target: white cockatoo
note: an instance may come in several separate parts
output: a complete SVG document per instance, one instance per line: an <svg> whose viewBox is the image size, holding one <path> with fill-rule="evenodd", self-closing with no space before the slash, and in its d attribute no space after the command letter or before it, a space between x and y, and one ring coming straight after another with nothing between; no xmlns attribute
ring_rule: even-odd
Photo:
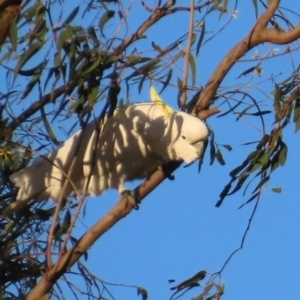
<svg viewBox="0 0 300 300"><path fill-rule="evenodd" d="M34 160L31 165L11 175L10 179L18 188L17 201L10 205L10 209L20 208L32 200L38 201L50 198L55 201L59 199L65 180L68 180L68 184L64 191L64 197L69 196L73 190L82 193L90 176L90 180L87 189L88 194L96 196L109 188L115 188L121 193L125 190L124 182L138 179L144 179L152 173L160 166L172 161L183 161L189 164L198 159L203 150L203 142L207 139L209 131L206 125L199 119L183 112L174 112L167 115L159 104L150 102L129 105L125 108L116 109L113 117L107 119L100 133L95 129L99 125L94 121L90 122L84 129L77 132L71 137L59 148ZM77 154L75 164L72 172L68 174L71 163L77 150Z"/></svg>

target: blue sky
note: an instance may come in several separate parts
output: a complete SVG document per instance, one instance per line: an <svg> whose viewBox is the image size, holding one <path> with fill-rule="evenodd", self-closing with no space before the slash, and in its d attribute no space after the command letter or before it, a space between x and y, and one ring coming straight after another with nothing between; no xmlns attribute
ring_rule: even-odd
<svg viewBox="0 0 300 300"><path fill-rule="evenodd" d="M238 211L238 207L251 196L243 197L242 192L227 198L221 208L214 208L220 192L230 179L228 173L242 161L255 146L242 146L243 143L260 139L261 133L253 127L257 121L249 117L236 122L234 116L228 115L223 118L211 117L208 122L215 132L217 144L231 144L233 151L222 151L226 162L226 166L209 165L209 156L207 152L201 174L197 174L197 165L178 169L175 174L175 181L166 181L145 199L138 210L133 212L109 231L89 250L87 264L92 272L106 282L141 286L148 290L149 299L169 299L172 293L169 289L168 279L175 279L177 284L203 269L211 273L218 272L231 253L239 246L253 208L253 202ZM225 284L225 293L221 300L238 299L300 299L299 282L300 252L299 219L300 207L297 190L299 182L299 135L295 135L293 124L286 129L284 139L289 147L288 159L286 165L275 172L269 184L264 187L259 206L242 250L233 257L222 274L221 283ZM202 48L198 60L197 85L204 85L214 69L232 46L248 33L255 20L255 16L252 1L239 1L238 16L219 37ZM278 83L292 73L291 57L287 55L262 63L264 72L261 77L256 77L250 80L252 75L236 79L246 69L256 64L256 62L239 63L233 68L223 84L224 86L237 85L244 86L262 101L267 99L255 89L256 84L282 71L282 75L278 77ZM163 49L175 39L185 33L188 25L188 13L182 13L175 18L171 16L162 21L147 33L147 38L137 43L138 48L151 49L151 41L155 40ZM88 198L86 216L81 218L76 226L75 231L77 238L81 235L116 203L118 196L116 191L109 191L97 198ZM138 299L135 289L106 286L116 298L124 300ZM147 15L138 1L134 1L133 18L128 24L129 32L135 28ZM150 99L148 93L149 83L146 83L140 96L135 87L131 87L131 101L138 102ZM177 90L169 87L161 96L176 109ZM206 25L207 37L219 27L218 16L214 15ZM259 53L263 54L276 47L282 52L284 47L264 45L258 48ZM201 287L188 292L182 299L190 299L201 293ZM259 85L267 95L274 87L269 82ZM282 5L294 9L295 1L282 1ZM299 63L299 56L297 52L292 55L296 68ZM281 186L282 194L272 193L271 188ZM246 57L250 59L255 53L254 48ZM26 108L28 104L24 100L21 107ZM273 119L267 119L269 123L269 129ZM269 101L268 107L272 107L273 102ZM128 187L134 187L136 183L131 183ZM89 20L82 20L83 26ZM184 1L177 1L179 6Z"/></svg>

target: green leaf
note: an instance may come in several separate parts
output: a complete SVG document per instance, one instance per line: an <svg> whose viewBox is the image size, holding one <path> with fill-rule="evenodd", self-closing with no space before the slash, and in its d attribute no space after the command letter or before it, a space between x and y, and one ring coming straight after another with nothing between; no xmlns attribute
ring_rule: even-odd
<svg viewBox="0 0 300 300"><path fill-rule="evenodd" d="M280 187L275 187L277 188L272 188L272 191L276 193L281 193L282 192L282 188Z"/></svg>
<svg viewBox="0 0 300 300"><path fill-rule="evenodd" d="M278 85L277 84L275 85L276 89L274 93L274 99L273 104L276 114L276 120L280 117L281 111L281 102L284 95L283 95L282 91Z"/></svg>
<svg viewBox="0 0 300 300"><path fill-rule="evenodd" d="M237 208L240 209L245 205L250 203L251 202L260 195L260 191L258 192L253 195L244 203L240 206Z"/></svg>
<svg viewBox="0 0 300 300"><path fill-rule="evenodd" d="M63 233L63 228L60 223L57 223L54 228L53 235L54 239L59 239L60 237Z"/></svg>
<svg viewBox="0 0 300 300"><path fill-rule="evenodd" d="M262 165L266 165L268 162L271 155L271 152L267 152L265 153L259 158L258 162Z"/></svg>
<svg viewBox="0 0 300 300"><path fill-rule="evenodd" d="M59 145L59 143L53 131L49 122L48 121L43 107L41 107L41 115L45 128L47 132L48 138L57 145Z"/></svg>
<svg viewBox="0 0 300 300"><path fill-rule="evenodd" d="M223 158L221 151L218 149L215 154L217 160L221 165L225 165L226 164Z"/></svg>
<svg viewBox="0 0 300 300"><path fill-rule="evenodd" d="M54 69L56 68L50 68L48 72L48 74L44 84L44 90L45 90L50 79L54 73Z"/></svg>
<svg viewBox="0 0 300 300"><path fill-rule="evenodd" d="M197 58L202 44L205 33L205 20L204 22L203 20L201 33L196 47L196 56Z"/></svg>
<svg viewBox="0 0 300 300"><path fill-rule="evenodd" d="M24 64L26 64L26 62L40 50L43 45L43 43L41 42L37 42L33 44L32 44L30 48L24 53L19 60L17 65L14 70L15 74L14 79L15 81L16 76Z"/></svg>
<svg viewBox="0 0 300 300"><path fill-rule="evenodd" d="M79 6L77 6L77 7L73 9L73 10L66 19L63 23L63 26L69 24L76 16L79 10Z"/></svg>
<svg viewBox="0 0 300 300"><path fill-rule="evenodd" d="M0 236L5 236L7 235L14 229L15 225L13 221L9 221L5 226L4 230L0 233Z"/></svg>
<svg viewBox="0 0 300 300"><path fill-rule="evenodd" d="M118 15L121 21L122 19L123 21L124 17L123 12L120 10L118 10Z"/></svg>
<svg viewBox="0 0 300 300"><path fill-rule="evenodd" d="M260 142L258 144L256 148L257 149L259 150L266 146L267 143L269 142L270 136L269 134L265 134L262 138Z"/></svg>
<svg viewBox="0 0 300 300"><path fill-rule="evenodd" d="M239 105L243 103L244 102L240 101L239 102L229 109L229 110L222 114L220 114L216 117L218 118L222 117L228 114L236 109Z"/></svg>
<svg viewBox="0 0 300 300"><path fill-rule="evenodd" d="M98 45L99 43L98 38L96 32L94 28L94 26L89 26L87 30L88 33L90 38L92 38L94 42Z"/></svg>
<svg viewBox="0 0 300 300"><path fill-rule="evenodd" d="M279 157L279 163L282 167L285 163L287 158L288 148L285 143L281 142L284 144L283 145L280 150Z"/></svg>
<svg viewBox="0 0 300 300"><path fill-rule="evenodd" d="M280 165L279 162L279 157L280 151L277 151L273 157L272 156L271 167L271 172L275 171L279 166Z"/></svg>
<svg viewBox="0 0 300 300"><path fill-rule="evenodd" d="M239 78L248 74L254 71L257 67L258 66L254 66L254 67L249 68L240 74L237 78Z"/></svg>
<svg viewBox="0 0 300 300"><path fill-rule="evenodd" d="M104 27L109 20L113 17L114 17L115 11L111 10L107 10L109 11L105 11L105 12L101 17L99 21L99 24L98 25L103 36L103 31Z"/></svg>
<svg viewBox="0 0 300 300"><path fill-rule="evenodd" d="M118 99L118 95L121 89L119 84L117 80L112 80L112 82L110 85L108 92L107 98L107 102L108 102L110 106L108 114L108 116L112 116L113 114L113 112L117 105Z"/></svg>
<svg viewBox="0 0 300 300"><path fill-rule="evenodd" d="M35 86L39 81L39 79L40 75L36 76L34 76L31 80L26 86L22 94L21 99L21 100L26 98L30 93Z"/></svg>
<svg viewBox="0 0 300 300"><path fill-rule="evenodd" d="M239 177L238 181L236 185L233 190L229 193L227 194L230 195L231 195L235 193L239 190L240 190L244 183L248 177L250 175L247 173L245 173L240 176Z"/></svg>
<svg viewBox="0 0 300 300"><path fill-rule="evenodd" d="M259 116L272 113L274 111L268 110L264 110L266 111L260 111L253 113L248 114L254 116Z"/></svg>
<svg viewBox="0 0 300 300"><path fill-rule="evenodd" d="M173 70L171 69L173 68L169 69L167 76L166 81L163 82L163 86L159 93L160 95L163 91L168 85L172 77Z"/></svg>
<svg viewBox="0 0 300 300"><path fill-rule="evenodd" d="M100 66L102 64L105 57L102 53L102 50L101 52L96 55L98 55L97 57L92 64L92 65L85 70L81 74L80 71L77 75L81 77L82 76L90 73Z"/></svg>
<svg viewBox="0 0 300 300"><path fill-rule="evenodd" d="M256 187L253 192L254 193L257 191L264 185L269 181L270 177L268 176L266 176L266 177L262 179Z"/></svg>
<svg viewBox="0 0 300 300"><path fill-rule="evenodd" d="M133 73L126 77L127 82L131 78L141 75L147 76L149 72L153 71L159 67L159 59L151 59L150 61L146 63L142 66L134 71ZM145 79L144 77L143 81Z"/></svg>
<svg viewBox="0 0 300 300"><path fill-rule="evenodd" d="M94 86L93 86L90 91L88 97L90 105L91 104L92 104L96 103L96 99L97 101L100 85L98 84Z"/></svg>
<svg viewBox="0 0 300 300"><path fill-rule="evenodd" d="M238 114L238 118L237 116L236 121L238 121L241 117L245 115L249 115L250 114L246 112L255 106L254 105L250 105L248 106L240 112Z"/></svg>
<svg viewBox="0 0 300 300"><path fill-rule="evenodd" d="M68 228L69 229L71 222L71 213L69 209L67 209L64 217L63 223L62 225L65 230L64 234L66 231L67 233Z"/></svg>
<svg viewBox="0 0 300 300"><path fill-rule="evenodd" d="M229 196L229 191L231 188L233 180L231 180L224 188L220 194L219 196L220 198L215 205L215 207L220 207L220 206L222 203L224 199L228 194Z"/></svg>
<svg viewBox="0 0 300 300"><path fill-rule="evenodd" d="M18 75L27 76L32 76L42 71L41 67L45 68L45 63L49 61L48 60L44 60L36 66L30 69L26 70L20 70L18 71ZM14 72L14 69L8 67L3 65L3 67L10 71Z"/></svg>
<svg viewBox="0 0 300 300"><path fill-rule="evenodd" d="M17 43L18 36L18 32L16 22L14 18L11 22L10 29L10 37L12 48L16 53L17 49L17 47L18 41Z"/></svg>
<svg viewBox="0 0 300 300"><path fill-rule="evenodd" d="M147 290L141 287L137 287L137 294L142 296L142 300L146 300L148 299L148 295Z"/></svg>
<svg viewBox="0 0 300 300"><path fill-rule="evenodd" d="M141 57L137 55L131 55L126 62L126 66L130 66L145 62L149 61L153 58L147 57Z"/></svg>
<svg viewBox="0 0 300 300"><path fill-rule="evenodd" d="M203 270L202 270L190 278L182 282L176 286L171 288L171 290L172 290L176 289L177 291L181 290L185 288L189 288L195 286L199 286L199 284L198 282L202 280L206 277L207 272Z"/></svg>
<svg viewBox="0 0 300 300"><path fill-rule="evenodd" d="M229 151L233 151L231 150L233 149L231 145L225 144L223 144L219 146L222 146Z"/></svg>
<svg viewBox="0 0 300 300"><path fill-rule="evenodd" d="M194 57L192 54L193 53L189 53L188 55L188 59L190 66L192 74L192 85L194 86L196 82L196 65Z"/></svg>
<svg viewBox="0 0 300 300"><path fill-rule="evenodd" d="M112 64L113 63L117 62L119 59L119 55L109 55L108 57L107 55L105 62L105 66L108 66Z"/></svg>
<svg viewBox="0 0 300 300"><path fill-rule="evenodd" d="M25 89L22 94L21 99L23 99L27 97L32 90L35 85L40 82L40 78L45 67L46 67L47 63L47 61L43 61L40 65L39 63L39 68L35 69L34 74L30 81L25 88Z"/></svg>
<svg viewBox="0 0 300 300"><path fill-rule="evenodd" d="M212 165L214 161L216 156L216 152L213 137L210 141L210 165Z"/></svg>
<svg viewBox="0 0 300 300"><path fill-rule="evenodd" d="M49 60L45 60L43 61L37 65L37 66L27 70L19 70L18 74L24 76L29 76L36 75L42 73L42 72L46 66L46 65L48 61Z"/></svg>
<svg viewBox="0 0 300 300"><path fill-rule="evenodd" d="M252 0L255 11L255 16L257 20L258 17L258 4L257 0Z"/></svg>
<svg viewBox="0 0 300 300"><path fill-rule="evenodd" d="M182 81L178 76L177 81L177 85L180 92L182 89Z"/></svg>
<svg viewBox="0 0 300 300"><path fill-rule="evenodd" d="M295 132L297 132L299 130L300 126L300 98L298 98L294 103L293 120L295 124Z"/></svg>
<svg viewBox="0 0 300 300"><path fill-rule="evenodd" d="M160 46L159 46L154 42L152 40L151 44L153 48L161 54L162 52L163 54L163 51Z"/></svg>
<svg viewBox="0 0 300 300"><path fill-rule="evenodd" d="M138 85L138 89L139 95L141 92L141 88L142 90L143 84L144 82L147 77L146 74L141 78L141 79Z"/></svg>
<svg viewBox="0 0 300 300"><path fill-rule="evenodd" d="M58 38L58 46L59 50L63 48L67 45L68 41L70 41L74 35L74 28L72 26L68 25L67 25L65 29L61 31L61 32Z"/></svg>

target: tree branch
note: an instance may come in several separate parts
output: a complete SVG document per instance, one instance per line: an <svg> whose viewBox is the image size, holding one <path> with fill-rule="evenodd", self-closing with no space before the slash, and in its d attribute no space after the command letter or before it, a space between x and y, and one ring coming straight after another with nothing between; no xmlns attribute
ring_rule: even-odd
<svg viewBox="0 0 300 300"><path fill-rule="evenodd" d="M22 1L23 0L0 0L0 11L2 11L6 8L10 6L19 5L17 6L21 5Z"/></svg>
<svg viewBox="0 0 300 300"><path fill-rule="evenodd" d="M22 113L12 121L9 124L5 131L5 136L9 136L12 131L13 131L25 121L44 106L49 103L54 99L58 97L67 92L71 92L75 88L76 84L75 82L70 82L66 88L66 86L62 86L47 94L41 99L35 102ZM115 49L115 53L120 54L129 46L134 42L144 37L144 34L146 30L157 22L163 17L167 15L172 14L176 12L184 9L184 7L179 8L179 10L170 10L171 7L175 5L176 1L174 0L169 0L165 5L160 8L157 8L151 16L134 32L131 36L126 39ZM5 0L0 0L0 6L5 4L9 1ZM191 8L187 8L188 11ZM207 3L204 4L207 5Z"/></svg>
<svg viewBox="0 0 300 300"><path fill-rule="evenodd" d="M257 22L255 26L257 29L261 29L264 30L267 26L269 22L273 16L280 2L280 0L270 0L267 9L264 14L261 15Z"/></svg>
<svg viewBox="0 0 300 300"><path fill-rule="evenodd" d="M176 4L176 0L169 0L165 5L161 7L157 7L150 17L130 36L123 41L115 50L115 54L120 54L130 45L136 41L144 37L144 34L147 29L157 22L162 18L167 15L169 15L179 11L190 11L191 7L178 7L171 9L170 8ZM210 4L212 2L208 1L202 5L197 6L193 7L196 9L200 9Z"/></svg>
<svg viewBox="0 0 300 300"><path fill-rule="evenodd" d="M178 101L179 107L183 109L186 104L187 100L187 89L189 65L189 59L192 42L194 26L194 0L190 0L190 6L191 10L190 12L189 29L188 38L185 52L184 67L183 79L182 80L182 85Z"/></svg>
<svg viewBox="0 0 300 300"><path fill-rule="evenodd" d="M261 33L261 39L264 41L276 44L281 44L281 45L290 43L300 38L300 22L293 30L286 32L280 31L274 28L270 28L266 30Z"/></svg>
<svg viewBox="0 0 300 300"><path fill-rule="evenodd" d="M175 4L176 1L167 1L169 2L162 7L157 7L150 17L130 36L124 40L123 41L115 50L115 54L119 55L130 45L136 41L142 38L144 38L144 34L146 30L158 21L163 17L170 13L170 10L168 13L168 10L171 6Z"/></svg>
<svg viewBox="0 0 300 300"><path fill-rule="evenodd" d="M252 48L264 42L270 42L276 44L284 44L289 43L299 38L300 38L300 24L292 30L288 32L283 32L273 28L268 28L266 27L274 14L281 0L272 0L270 3L265 13L261 15L254 26L246 37L231 49L227 55L223 59L211 76L203 90L192 113L193 115L198 116L201 110L207 109L214 102L214 98L218 88L225 77L234 64Z"/></svg>
<svg viewBox="0 0 300 300"><path fill-rule="evenodd" d="M43 277L27 296L25 300L36 300L41 299L44 295L48 293L57 280L78 261L83 254L95 243L95 241L111 228L119 221L130 213L134 209L135 205L125 197L121 197L116 205L112 207L110 211L104 216L82 236L72 248L63 254L60 260L49 270L45 273ZM171 162L166 173L162 170L160 168L134 190L135 195L141 200L143 199L165 179L166 177L180 166L181 162Z"/></svg>
<svg viewBox="0 0 300 300"><path fill-rule="evenodd" d="M45 95L40 99L36 101L32 104L24 111L17 117L12 121L9 123L5 130L7 134L7 132L12 132L30 117L44 106L49 103L50 103L55 99L65 93L71 93L73 89L74 89L76 85L75 81L70 81L67 86L63 85L51 92Z"/></svg>
<svg viewBox="0 0 300 300"><path fill-rule="evenodd" d="M51 96L52 94L52 99L61 96L66 90L65 86L64 85L60 87L56 89L55 89L53 93L51 92L43 96L42 99L36 101L32 104L28 108L12 121L11 121L6 129L6 130L13 131L31 116L39 110L46 104L51 102Z"/></svg>

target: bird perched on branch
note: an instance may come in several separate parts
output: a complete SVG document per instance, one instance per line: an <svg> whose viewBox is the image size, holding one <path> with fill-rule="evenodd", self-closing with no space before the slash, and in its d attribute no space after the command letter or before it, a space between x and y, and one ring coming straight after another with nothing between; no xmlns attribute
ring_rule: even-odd
<svg viewBox="0 0 300 300"><path fill-rule="evenodd" d="M125 108L116 109L113 116L105 120L101 130L94 130L100 126L94 121L68 139L61 147L43 156L38 157L30 166L15 173L10 176L11 181L19 188L16 201L6 209L14 211L32 200L38 201L50 198L57 202L62 192L65 198L74 191L78 194L84 193L83 189L87 188L87 193L95 196L100 194L108 188L115 188L121 193L125 190L124 183L132 180L146 178L159 167L171 161L183 161L189 164L198 159L203 150L203 141L207 140L208 130L205 124L200 120L183 112L167 111L160 102L131 104ZM69 172L70 166L75 158L73 169ZM63 188L65 180L68 184Z"/></svg>

